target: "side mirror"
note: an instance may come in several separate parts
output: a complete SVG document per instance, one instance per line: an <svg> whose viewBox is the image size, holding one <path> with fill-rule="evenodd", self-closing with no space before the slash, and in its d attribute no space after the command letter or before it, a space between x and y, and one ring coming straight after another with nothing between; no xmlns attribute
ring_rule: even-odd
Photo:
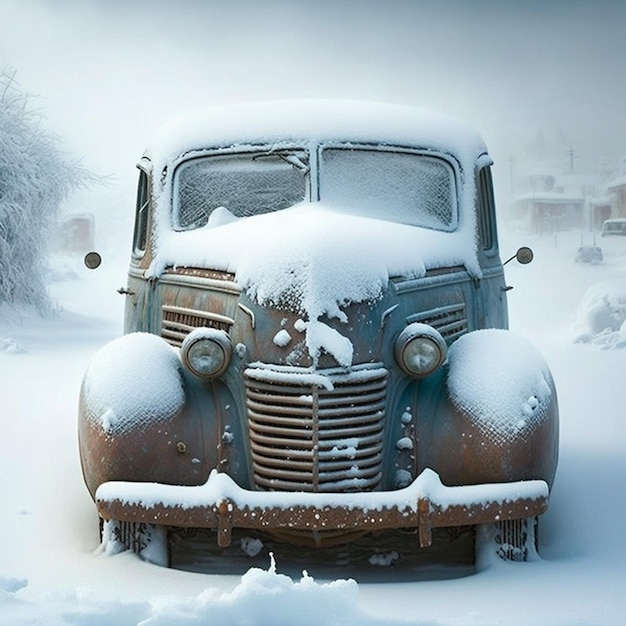
<svg viewBox="0 0 626 626"><path fill-rule="evenodd" d="M514 259L516 259L520 264L525 265L531 263L534 257L534 254L531 248L523 246L517 250L516 254L505 261L502 265L505 265Z"/></svg>
<svg viewBox="0 0 626 626"><path fill-rule="evenodd" d="M86 254L84 258L84 264L87 268L92 270L98 268L102 261L101 255L94 251L93 251Z"/></svg>

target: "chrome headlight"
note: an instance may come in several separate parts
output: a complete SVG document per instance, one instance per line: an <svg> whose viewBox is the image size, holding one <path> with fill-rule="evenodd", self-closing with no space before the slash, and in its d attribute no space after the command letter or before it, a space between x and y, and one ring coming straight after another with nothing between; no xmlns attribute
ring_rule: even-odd
<svg viewBox="0 0 626 626"><path fill-rule="evenodd" d="M209 379L221 375L227 368L230 363L232 355L232 345L229 335L223 331L212 328L197 328L187 335L181 346L180 356L185 367L198 377Z"/></svg>
<svg viewBox="0 0 626 626"><path fill-rule="evenodd" d="M441 334L434 328L428 325L420 323L412 323L403 330L398 337L395 344L395 357L400 367L408 374L415 377L424 377L436 371L445 360L447 352L447 346Z"/></svg>

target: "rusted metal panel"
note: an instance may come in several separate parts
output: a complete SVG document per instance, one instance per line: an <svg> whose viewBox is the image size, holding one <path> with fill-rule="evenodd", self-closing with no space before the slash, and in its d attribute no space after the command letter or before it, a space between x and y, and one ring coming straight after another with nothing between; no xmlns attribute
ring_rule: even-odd
<svg viewBox="0 0 626 626"><path fill-rule="evenodd" d="M518 424L518 402L512 410L455 403L448 384L453 350L479 330L507 328L506 283L497 245L490 176L483 175L490 162L482 146L442 149L454 135L447 126L443 138L420 118L412 132L390 118L387 139L378 134L388 121L375 107L376 134L365 142L361 129L356 136L292 135L262 146L243 141L236 135L213 144L206 135L162 164L142 159L131 267L126 288L125 333L151 332L171 358L166 366L180 375L175 384L184 400L170 412L140 392L148 371L159 386L151 354L141 354L133 370L122 350L115 375L137 385L128 403L118 403L118 419L131 425L121 433L107 428L108 405L94 401L103 389L93 380L94 394L80 394L79 437L83 475L101 516L107 520L217 529L219 545L228 545L233 527L279 532L289 541L300 533L332 532L348 538L374 529L417 528L421 546L430 545L432 529L534 517L545 511L558 457L558 410L555 387L549 376L544 379L545 415L533 427L514 429L511 436L501 440L475 416L496 414L496 420ZM363 218L394 222L407 270L388 268L379 292L370 292L359 256L330 258L328 250L343 250L353 222L344 222L347 215L360 230ZM187 506L182 499L142 506L143 498L99 497L99 489L115 480L134 485L138 495L155 483L175 489L201 489L214 470L253 498L236 499L227 494ZM469 489L473 497L446 504L421 491L403 492L429 468L445 484ZM475 362L478 369L493 357L494 389L502 366L515 362L516 355L486 349ZM262 252L282 249L283 242L298 257L278 274ZM238 263L247 250L258 255L262 275L250 284ZM310 308L310 289L323 293L336 283L345 291L321 308ZM271 248L259 227L259 238L244 225L252 218L283 238ZM380 237L378 226L361 243L364 256L389 239ZM477 498L482 486L505 484L506 498ZM516 482L539 481L544 488L532 496L515 494ZM309 234L317 219L331 225L321 238ZM412 163L409 176L396 178L398 159ZM293 506L276 505L276 494L287 494ZM490 233L480 229L481 241L476 241L474 224L489 224ZM171 236L187 245L160 248ZM404 332L415 325L428 329L420 336ZM269 214L289 210L294 222ZM332 162L343 155L343 166L332 174ZM462 241L458 259L446 252ZM434 362L428 354L429 340L440 358ZM375 202L362 213L360 205L372 196ZM379 177L374 190L366 179L374 173ZM411 360L398 357L412 344ZM248 270L256 264L256 256L242 263ZM429 185L415 185L417 172ZM335 183L343 190L331 202ZM315 203L321 200L326 208L318 215ZM424 196L416 208L414 189ZM344 110L336 122L348 123ZM290 211L307 202L306 211ZM273 133L284 127L272 122ZM292 113L302 114L301 102Z"/></svg>

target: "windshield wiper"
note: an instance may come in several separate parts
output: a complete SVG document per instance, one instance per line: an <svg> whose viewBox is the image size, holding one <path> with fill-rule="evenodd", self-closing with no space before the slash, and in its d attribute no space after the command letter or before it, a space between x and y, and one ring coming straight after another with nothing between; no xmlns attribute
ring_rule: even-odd
<svg viewBox="0 0 626 626"><path fill-rule="evenodd" d="M265 153L258 154L253 157L253 161L261 158L278 157L306 175L309 171L309 165L302 160L292 152L284 151L274 151Z"/></svg>

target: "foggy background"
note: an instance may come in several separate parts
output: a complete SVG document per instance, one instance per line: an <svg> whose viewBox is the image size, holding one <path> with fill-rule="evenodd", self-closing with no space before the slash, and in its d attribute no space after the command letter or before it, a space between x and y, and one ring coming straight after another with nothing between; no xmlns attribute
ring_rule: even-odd
<svg viewBox="0 0 626 626"><path fill-rule="evenodd" d="M15 71L20 89L34 95L30 103L44 112L46 128L62 137L64 148L97 174L113 174L113 184L81 197L82 209L132 216L136 162L158 126L171 115L206 104L298 97L339 97L386 101L437 109L464 119L480 129L495 160L496 195L501 204L508 200L512 159L535 146L539 134L559 159L572 147L577 160L616 161L626 153L626 82L624 78L626 4L620 0L525 0L521 3L495 0L290 0L0 0L0 70Z"/></svg>

